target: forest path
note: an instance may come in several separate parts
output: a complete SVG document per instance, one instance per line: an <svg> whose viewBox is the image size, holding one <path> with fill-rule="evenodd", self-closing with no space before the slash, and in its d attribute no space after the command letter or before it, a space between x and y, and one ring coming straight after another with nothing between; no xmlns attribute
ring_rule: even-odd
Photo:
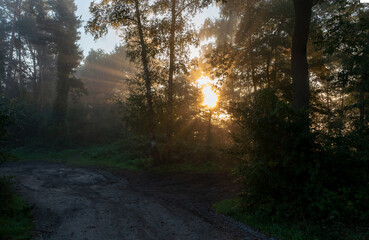
<svg viewBox="0 0 369 240"><path fill-rule="evenodd" d="M202 240L229 239L269 239L262 235L241 224L235 222L225 217L216 214L209 208L215 196L223 194L214 190L209 182L209 178L201 180L199 184L193 184L198 180L190 176L172 177L164 177L156 174L142 173L126 173L116 174L96 169L89 169L73 167L61 164L42 162L17 162L13 163L6 163L0 167L0 175L7 176L15 176L15 185L18 193L30 204L34 206L33 212L36 224L36 234L34 239L48 239L63 240L72 239L81 240L160 239L183 239L187 240L196 239Z"/></svg>

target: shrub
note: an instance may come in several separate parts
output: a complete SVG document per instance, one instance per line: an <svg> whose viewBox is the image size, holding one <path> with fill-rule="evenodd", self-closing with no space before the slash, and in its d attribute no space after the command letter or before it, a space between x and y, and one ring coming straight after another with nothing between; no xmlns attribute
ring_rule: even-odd
<svg viewBox="0 0 369 240"><path fill-rule="evenodd" d="M256 92L252 100L245 101L233 107L232 112L239 126L238 132L234 136L235 143L230 152L239 162L238 174L239 180L244 185L242 195L245 209L260 209L266 214L273 215L277 220L288 219L304 219L326 223L338 221L348 224L361 224L369 221L369 209L367 204L369 200L369 179L368 154L369 148L368 131L354 130L345 135L330 136L325 133L313 129L309 131L304 130L304 113L298 112L293 109L285 102L279 99L274 89L266 89Z"/></svg>

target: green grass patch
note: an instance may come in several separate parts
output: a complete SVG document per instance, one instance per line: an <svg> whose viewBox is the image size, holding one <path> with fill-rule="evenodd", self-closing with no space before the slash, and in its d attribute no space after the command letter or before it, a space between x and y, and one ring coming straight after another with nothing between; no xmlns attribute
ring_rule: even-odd
<svg viewBox="0 0 369 240"><path fill-rule="evenodd" d="M335 225L333 226L328 226L316 225L311 223L297 222L276 222L273 218L273 216L267 216L258 211L250 212L243 211L241 198L235 198L237 199L224 200L213 205L214 209L219 213L225 215L250 226L256 230L265 234L281 240L358 240L369 239L369 230L367 229L350 228L346 226Z"/></svg>
<svg viewBox="0 0 369 240"><path fill-rule="evenodd" d="M108 144L62 150L48 149L25 147L13 150L12 152L18 159L24 161L39 160L83 166L98 166L119 169L139 170L147 167L151 165L150 159L145 152L145 142L137 138L130 138Z"/></svg>
<svg viewBox="0 0 369 240"><path fill-rule="evenodd" d="M232 170L231 169L227 167L223 167L215 162L207 161L208 162L200 163L190 163L192 162L184 163L173 163L156 166L151 167L150 170L161 173L171 173L175 172L180 173L184 173L188 172L189 173L201 174L214 173L229 172Z"/></svg>
<svg viewBox="0 0 369 240"><path fill-rule="evenodd" d="M11 185L11 179L3 177L0 180L0 239L13 240L17 240L30 239L34 231L34 227L32 219L31 208L17 195L14 192Z"/></svg>
<svg viewBox="0 0 369 240"><path fill-rule="evenodd" d="M226 163L221 164L221 163L214 161L198 161L186 162L186 161L153 165L148 152L147 152L150 147L148 142L141 138L130 137L126 139L107 144L61 150L31 146L24 147L13 150L12 154L22 161L30 161L34 160L70 164L80 166L98 166L110 168L117 170L126 169L135 171L144 169L152 171L164 173L177 172L184 172L204 174L205 173L224 172L231 171L230 165Z"/></svg>

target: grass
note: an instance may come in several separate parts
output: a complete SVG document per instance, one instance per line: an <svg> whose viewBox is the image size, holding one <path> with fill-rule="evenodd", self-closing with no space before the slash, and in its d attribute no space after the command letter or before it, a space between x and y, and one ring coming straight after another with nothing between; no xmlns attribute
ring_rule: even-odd
<svg viewBox="0 0 369 240"><path fill-rule="evenodd" d="M18 148L11 152L20 160L24 161L39 160L83 166L98 166L118 169L140 170L150 165L150 159L146 157L142 148L142 143L138 142L140 140L136 139L132 143L126 141L128 140L119 141L108 144L62 150L48 149L29 147Z"/></svg>
<svg viewBox="0 0 369 240"><path fill-rule="evenodd" d="M148 156L147 149L149 149L145 140L138 138L131 137L126 139L113 142L114 143L61 150L31 146L14 149L12 152L19 160L24 161L38 160L82 166L91 166L104 167L116 170L125 170L127 169L132 171L143 170L143 169L156 172L164 173L175 172L201 174L230 171L226 164L221 164L218 162L209 161L203 162L185 162L154 165Z"/></svg>
<svg viewBox="0 0 369 240"><path fill-rule="evenodd" d="M368 229L364 230L352 229L336 225L337 226L320 226L317 224L308 224L301 222L278 222L274 221L272 216L266 216L257 211L251 212L247 212L242 209L242 205L241 198L236 198L234 199L224 200L213 205L214 209L219 213L230 217L236 220L252 227L256 230L265 234L281 240L360 240L369 239L369 233Z"/></svg>
<svg viewBox="0 0 369 240"><path fill-rule="evenodd" d="M226 167L223 167L215 162L207 161L208 162L196 163L191 162L185 163L187 162L181 163L175 163L165 164L157 166L153 166L149 168L149 170L161 173L188 173L199 174L220 173L232 171Z"/></svg>
<svg viewBox="0 0 369 240"><path fill-rule="evenodd" d="M30 239L33 233L34 228L33 224L31 211L31 207L27 206L25 202L17 195L14 192L11 185L11 178L0 178L0 239L13 240L17 240Z"/></svg>

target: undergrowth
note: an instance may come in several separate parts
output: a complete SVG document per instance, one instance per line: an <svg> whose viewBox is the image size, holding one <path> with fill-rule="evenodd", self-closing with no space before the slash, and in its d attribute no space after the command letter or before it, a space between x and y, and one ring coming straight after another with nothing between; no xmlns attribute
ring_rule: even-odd
<svg viewBox="0 0 369 240"><path fill-rule="evenodd" d="M303 221L281 221L280 219L276 220L272 215L267 215L262 212L262 210L247 211L243 210L242 204L243 202L241 198L235 198L222 201L215 204L213 206L217 213L225 215L250 226L256 230L281 240L360 240L369 239L369 233L368 229L361 229L342 225L338 223L330 225L322 225L315 223Z"/></svg>
<svg viewBox="0 0 369 240"><path fill-rule="evenodd" d="M147 150L150 149L149 144L145 139L137 137L130 137L125 139L112 142L107 144L73 148L69 149L61 149L45 148L30 145L13 150L12 152L19 160L26 161L45 161L69 164L80 166L93 166L110 168L116 170L128 169L133 171L142 170L146 170L163 173L172 172L209 173L230 171L231 168L229 164L211 159L206 159L202 161L190 159L190 157L185 160L180 161L164 162L157 164L153 163Z"/></svg>
<svg viewBox="0 0 369 240"><path fill-rule="evenodd" d="M11 185L11 178L6 177L2 177L0 180L0 239L9 240L21 240L30 239L33 233L34 226L33 225L31 210L32 208L27 205L13 190Z"/></svg>
<svg viewBox="0 0 369 240"><path fill-rule="evenodd" d="M151 162L145 151L147 143L138 138L130 138L103 145L98 145L59 150L50 148L40 148L32 146L27 146L15 149L12 153L18 157L18 159L28 161L32 160L45 161L69 164L84 166L94 166L109 167L119 169L139 170L149 166Z"/></svg>

